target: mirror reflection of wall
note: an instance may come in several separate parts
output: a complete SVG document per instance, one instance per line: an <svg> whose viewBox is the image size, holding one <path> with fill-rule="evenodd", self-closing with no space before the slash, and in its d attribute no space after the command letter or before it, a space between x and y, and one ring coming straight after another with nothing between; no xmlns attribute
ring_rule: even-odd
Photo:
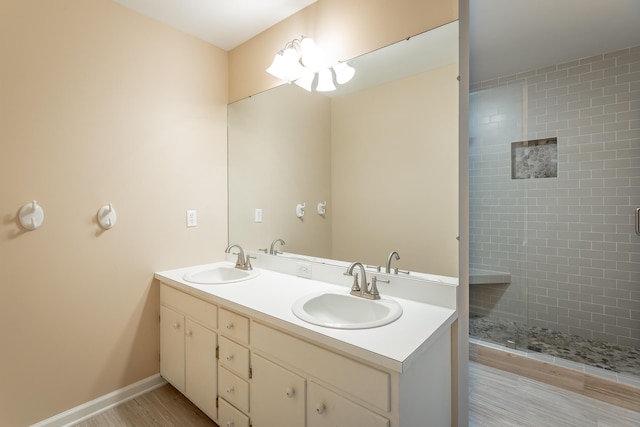
<svg viewBox="0 0 640 427"><path fill-rule="evenodd" d="M457 276L458 192L458 109L457 22L450 53L418 74L406 73L402 78L381 83L353 93L335 94L330 98L317 93L309 93L294 85L284 85L229 105L229 234L231 242L239 242L248 249L266 248L274 238L283 238L287 244L281 249L287 252L346 261L358 261L371 265L383 265L390 251L399 251L401 258L393 265L405 270L452 276ZM365 56L351 62L357 70L356 77L368 74L362 67L368 66ZM295 208L298 203L306 203L305 215L301 220L295 216ZM322 217L316 213L317 203L327 201L327 213ZM429 58L430 53L423 46L410 55ZM262 209L262 222L255 222L255 209ZM431 32L441 36L442 27L418 37L427 37ZM378 57L393 46L374 52ZM398 59L385 65L398 66ZM398 42L406 50L408 42Z"/></svg>

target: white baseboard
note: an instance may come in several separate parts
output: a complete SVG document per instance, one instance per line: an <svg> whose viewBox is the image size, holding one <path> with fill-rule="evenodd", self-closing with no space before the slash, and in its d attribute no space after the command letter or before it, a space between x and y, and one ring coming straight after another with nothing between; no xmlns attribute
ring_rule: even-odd
<svg viewBox="0 0 640 427"><path fill-rule="evenodd" d="M85 403L66 411L32 425L31 427L65 427L70 426L117 405L159 387L164 386L167 382L158 374L154 375Z"/></svg>

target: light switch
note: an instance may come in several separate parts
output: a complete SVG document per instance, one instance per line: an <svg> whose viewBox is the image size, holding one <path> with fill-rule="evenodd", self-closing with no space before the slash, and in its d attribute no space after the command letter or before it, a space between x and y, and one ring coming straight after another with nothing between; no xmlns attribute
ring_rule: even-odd
<svg viewBox="0 0 640 427"><path fill-rule="evenodd" d="M196 227L197 225L197 214L196 210L187 210L186 213L186 226L189 227Z"/></svg>
<svg viewBox="0 0 640 427"><path fill-rule="evenodd" d="M255 222L258 223L262 222L262 209L256 207L254 215L255 219Z"/></svg>

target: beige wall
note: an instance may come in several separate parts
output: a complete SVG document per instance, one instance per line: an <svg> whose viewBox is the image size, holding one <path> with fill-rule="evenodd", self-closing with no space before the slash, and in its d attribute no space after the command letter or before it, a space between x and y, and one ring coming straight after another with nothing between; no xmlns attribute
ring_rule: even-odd
<svg viewBox="0 0 640 427"><path fill-rule="evenodd" d="M221 259L226 242L226 137L227 53L139 15L107 0L3 0L0 4L0 268L0 426L24 426L46 418L158 372L158 287L151 279L154 271ZM15 219L21 206L35 198L46 210L42 229L24 233ZM112 230L101 232L94 218L99 207L111 201L118 213L118 223ZM185 209L198 209L199 227L185 228Z"/></svg>
<svg viewBox="0 0 640 427"><path fill-rule="evenodd" d="M383 265L389 252L396 249L402 258L392 264L402 269L457 277L458 273L458 199L458 65L453 64L441 68L334 100L332 106L332 195L333 201L332 256L338 259L357 260L374 265Z"/></svg>
<svg viewBox="0 0 640 427"><path fill-rule="evenodd" d="M286 245L280 249L289 252L326 257L331 257L331 227L332 215L320 216L316 213L316 203L326 201L331 207L331 100L317 93L310 93L295 85L285 85L229 105L229 237L247 249L256 249L268 247L274 238L284 238ZM295 216L295 208L300 202L306 205L305 214L301 220ZM263 210L263 221L259 223L254 222L254 212L257 207Z"/></svg>
<svg viewBox="0 0 640 427"><path fill-rule="evenodd" d="M229 84L229 100L234 101L257 93L282 83L264 71L271 63L276 52L283 48L285 43L303 35L313 38L319 46L338 60L346 60L458 19L458 0L320 0L305 9L283 21L229 52L230 79Z"/></svg>

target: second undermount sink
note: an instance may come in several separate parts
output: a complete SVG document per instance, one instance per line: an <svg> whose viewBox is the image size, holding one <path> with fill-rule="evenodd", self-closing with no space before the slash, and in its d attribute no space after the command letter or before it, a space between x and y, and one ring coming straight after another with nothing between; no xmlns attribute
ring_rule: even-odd
<svg viewBox="0 0 640 427"><path fill-rule="evenodd" d="M295 301L292 307L293 313L302 320L316 325L340 329L363 329L381 326L391 323L399 318L402 314L402 308L399 303L391 299L383 297L377 300L371 300L344 293L321 292L306 295Z"/></svg>
<svg viewBox="0 0 640 427"><path fill-rule="evenodd" d="M192 270L183 275L183 279L188 282L199 284L221 284L232 283L251 279L255 277L260 273L256 270L244 270L236 268L231 265L213 265Z"/></svg>

